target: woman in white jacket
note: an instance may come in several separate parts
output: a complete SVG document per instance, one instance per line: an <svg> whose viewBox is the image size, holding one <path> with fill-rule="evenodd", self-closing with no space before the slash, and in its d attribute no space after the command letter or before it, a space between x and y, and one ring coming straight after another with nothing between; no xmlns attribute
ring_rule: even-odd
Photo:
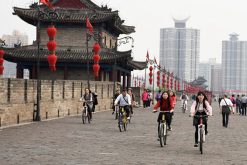
<svg viewBox="0 0 247 165"><path fill-rule="evenodd" d="M195 127L195 143L194 147L197 147L198 145L198 130L199 118L195 117L195 115L207 115L212 116L212 108L207 100L207 98L205 94L203 92L199 91L196 98L196 101L194 101L191 107L191 116L194 116L193 123L193 124ZM203 120L203 122L205 126L205 134L207 135L208 132L207 127L207 117L204 117Z"/></svg>

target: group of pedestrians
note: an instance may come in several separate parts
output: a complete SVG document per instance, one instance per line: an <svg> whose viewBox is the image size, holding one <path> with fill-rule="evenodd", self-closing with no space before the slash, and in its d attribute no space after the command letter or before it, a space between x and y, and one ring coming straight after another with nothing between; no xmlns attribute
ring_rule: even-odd
<svg viewBox="0 0 247 165"><path fill-rule="evenodd" d="M146 108L150 108L151 104L151 101L153 105L154 101L153 103L154 100L152 99L153 97L151 96L153 96L151 91L147 89L144 89L144 93L143 91L141 98L142 97L143 106L144 110Z"/></svg>

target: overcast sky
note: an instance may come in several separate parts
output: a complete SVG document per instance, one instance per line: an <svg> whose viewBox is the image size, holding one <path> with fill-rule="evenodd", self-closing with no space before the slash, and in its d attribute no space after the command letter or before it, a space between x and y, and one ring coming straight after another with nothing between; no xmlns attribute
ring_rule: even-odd
<svg viewBox="0 0 247 165"><path fill-rule="evenodd" d="M125 24L137 27L136 28L136 33L131 36L135 39L133 51L134 60L145 60L146 53L148 49L151 58L155 57L159 59L159 40L160 28L174 27L172 16L182 18L189 16L191 16L187 23L187 27L195 28L200 30L200 61L206 61L210 58L217 58L217 62L221 62L221 46L222 40L228 40L230 33L235 32L239 34L239 40L247 40L247 11L246 7L247 1L243 0L147 0L143 1L139 0L91 0L98 5L106 5L106 4L114 10L118 10L121 18L125 20ZM4 34L11 34L14 29L21 31L22 33L26 33L29 37L29 44L35 39L35 31L34 27L26 23L16 16L12 15L13 10L12 6L24 7L28 7L31 2L36 0L0 0L0 18L1 22L0 31L0 38Z"/></svg>

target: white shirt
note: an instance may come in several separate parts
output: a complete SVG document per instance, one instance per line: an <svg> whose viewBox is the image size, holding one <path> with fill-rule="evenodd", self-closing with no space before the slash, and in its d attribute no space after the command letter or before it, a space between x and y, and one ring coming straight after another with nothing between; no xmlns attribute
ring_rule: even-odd
<svg viewBox="0 0 247 165"><path fill-rule="evenodd" d="M223 105L226 105L226 102L228 106L233 106L233 105L230 99L226 98L225 98L221 100L220 104L221 108ZM225 101L224 102L224 100L225 100Z"/></svg>
<svg viewBox="0 0 247 165"><path fill-rule="evenodd" d="M131 105L131 98L129 94L126 94L126 96L124 98L122 94L120 94L116 99L114 103L116 106L120 100L120 106Z"/></svg>

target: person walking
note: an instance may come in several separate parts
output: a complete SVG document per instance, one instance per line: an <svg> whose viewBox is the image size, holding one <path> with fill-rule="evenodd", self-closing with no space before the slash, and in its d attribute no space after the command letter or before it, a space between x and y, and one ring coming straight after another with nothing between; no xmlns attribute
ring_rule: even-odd
<svg viewBox="0 0 247 165"><path fill-rule="evenodd" d="M235 114L236 110L236 102L235 95L233 94L230 99L232 103L233 104L232 109L233 114Z"/></svg>
<svg viewBox="0 0 247 165"><path fill-rule="evenodd" d="M142 95L143 107L144 109L147 108L148 104L148 94L147 89L144 89L144 93L143 91Z"/></svg>
<svg viewBox="0 0 247 165"><path fill-rule="evenodd" d="M237 95L236 102L236 113L240 115L242 114L241 111L241 100L240 95Z"/></svg>
<svg viewBox="0 0 247 165"><path fill-rule="evenodd" d="M247 101L247 97L244 95L242 95L241 102L242 111L242 115L245 115L246 117L246 109Z"/></svg>
<svg viewBox="0 0 247 165"><path fill-rule="evenodd" d="M231 112L232 111L231 108L233 105L230 99L228 99L226 93L223 98L222 100L221 98L220 107L222 115L222 121L223 127L227 128L228 127L229 119L229 115Z"/></svg>

